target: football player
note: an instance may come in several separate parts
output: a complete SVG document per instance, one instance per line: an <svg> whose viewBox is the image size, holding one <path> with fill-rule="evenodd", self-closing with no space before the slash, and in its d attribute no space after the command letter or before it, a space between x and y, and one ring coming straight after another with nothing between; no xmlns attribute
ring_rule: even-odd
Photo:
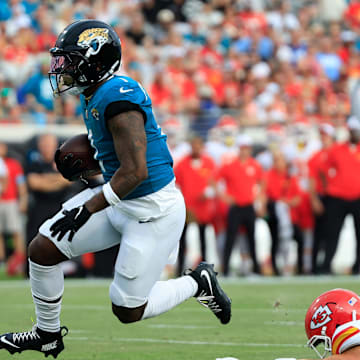
<svg viewBox="0 0 360 360"><path fill-rule="evenodd" d="M59 36L54 47L50 51L52 61L49 77L55 94L69 93L80 94L84 120L87 127L89 139L96 150L95 158L99 161L105 184L94 190L87 189L63 204L62 210L43 224L29 246L30 281L37 319L36 324L31 331L6 333L0 337L0 347L12 353L34 350L56 357L64 348L63 338L68 328L60 326L60 314L64 283L60 262L85 253L99 251L121 243L110 288L113 314L123 323L130 323L156 316L167 311L194 296L214 313L223 324L229 323L231 314L231 302L218 283L213 267L206 263L200 263L196 269L179 278L166 281L158 281L165 266L177 252L178 244L185 220L185 206L181 192L176 189L171 157L166 144L166 138L154 119L150 97L140 84L128 77L115 75L121 60L121 46L119 37L108 24L96 20L84 20L69 24ZM61 167L64 177L74 174L75 169Z"/></svg>
<svg viewBox="0 0 360 360"><path fill-rule="evenodd" d="M333 289L322 294L313 301L308 310L305 319L305 326L306 334L309 339L307 345L314 350L318 356L322 359L329 355L328 360L356 360L360 359L360 297L355 293L351 291L343 289ZM318 347L322 344L324 351L319 351ZM292 358L282 359L275 360L297 360Z"/></svg>

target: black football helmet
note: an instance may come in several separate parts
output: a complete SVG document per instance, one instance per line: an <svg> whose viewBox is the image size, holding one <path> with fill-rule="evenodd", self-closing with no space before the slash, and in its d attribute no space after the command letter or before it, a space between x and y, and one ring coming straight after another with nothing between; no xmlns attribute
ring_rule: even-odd
<svg viewBox="0 0 360 360"><path fill-rule="evenodd" d="M49 73L49 78L54 94L58 95L71 89L71 93L76 94L80 93L90 86L95 84L109 77L119 69L121 60L121 43L118 36L112 27L102 21L94 20L81 20L68 25L59 36L54 47L49 50L52 57L51 66Z"/></svg>

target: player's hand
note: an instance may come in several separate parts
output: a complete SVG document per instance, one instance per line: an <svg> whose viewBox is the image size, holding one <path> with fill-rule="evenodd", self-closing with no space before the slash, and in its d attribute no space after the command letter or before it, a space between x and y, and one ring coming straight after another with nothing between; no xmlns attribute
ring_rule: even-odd
<svg viewBox="0 0 360 360"><path fill-rule="evenodd" d="M68 232L70 232L68 239L71 242L76 232L85 224L92 214L91 214L84 204L82 206L74 208L71 210L64 210L63 212L64 216L58 220L50 227L51 235L56 238L56 235L59 242L64 236Z"/></svg>
<svg viewBox="0 0 360 360"><path fill-rule="evenodd" d="M316 215L322 215L324 212L324 206L322 202L317 198L314 198L311 203L313 210Z"/></svg>

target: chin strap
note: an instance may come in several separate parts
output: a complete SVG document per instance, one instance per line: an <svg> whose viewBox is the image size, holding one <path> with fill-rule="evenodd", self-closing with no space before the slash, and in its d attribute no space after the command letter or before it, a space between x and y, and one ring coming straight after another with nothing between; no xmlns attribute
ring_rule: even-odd
<svg viewBox="0 0 360 360"><path fill-rule="evenodd" d="M79 95L89 87L81 86L75 86L67 90L67 94L68 93L72 95Z"/></svg>

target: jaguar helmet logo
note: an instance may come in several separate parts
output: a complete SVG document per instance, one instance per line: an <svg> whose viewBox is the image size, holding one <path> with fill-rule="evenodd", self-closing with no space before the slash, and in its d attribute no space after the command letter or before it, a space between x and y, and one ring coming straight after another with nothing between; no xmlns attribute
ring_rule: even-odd
<svg viewBox="0 0 360 360"><path fill-rule="evenodd" d="M325 305L324 307L320 305L314 313L310 324L310 328L313 330L319 328L332 321L332 317L329 315L332 315L332 312L328 306L329 305Z"/></svg>
<svg viewBox="0 0 360 360"><path fill-rule="evenodd" d="M94 107L91 111L92 116L97 120L99 120L100 116L100 115L97 109L95 108Z"/></svg>
<svg viewBox="0 0 360 360"><path fill-rule="evenodd" d="M88 49L85 56L95 55L99 52L102 46L107 42L109 38L109 33L108 35L109 30L105 28L90 28L92 29L87 29L80 34L78 40L77 45L84 48Z"/></svg>

